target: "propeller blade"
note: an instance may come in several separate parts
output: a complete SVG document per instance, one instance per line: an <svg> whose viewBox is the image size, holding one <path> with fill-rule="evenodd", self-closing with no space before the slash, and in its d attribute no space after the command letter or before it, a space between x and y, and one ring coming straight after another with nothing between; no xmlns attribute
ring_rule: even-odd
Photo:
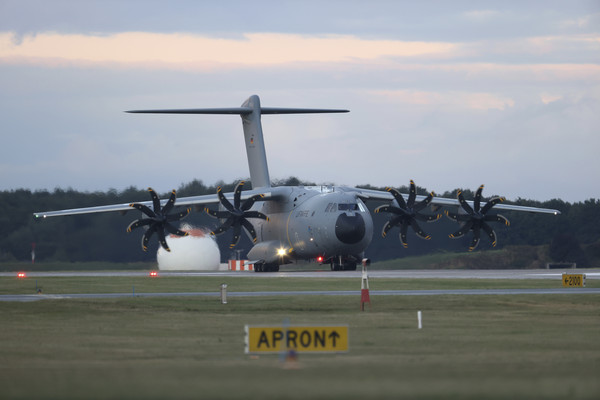
<svg viewBox="0 0 600 400"><path fill-rule="evenodd" d="M413 180L410 180L410 184L409 195L407 203L407 207L409 208L413 208L416 197L416 186Z"/></svg>
<svg viewBox="0 0 600 400"><path fill-rule="evenodd" d="M416 211L414 212L418 212L422 210L428 206L432 200L435 194L433 193L435 192L431 192L428 196L412 208Z"/></svg>
<svg viewBox="0 0 600 400"><path fill-rule="evenodd" d="M220 203L229 211L232 212L234 211L234 207L224 195L222 191L222 187L220 185L217 189L217 194L219 198Z"/></svg>
<svg viewBox="0 0 600 400"><path fill-rule="evenodd" d="M488 236L490 240L493 247L495 247L497 243L497 237L495 232L486 222L482 222L481 226L484 231Z"/></svg>
<svg viewBox="0 0 600 400"><path fill-rule="evenodd" d="M169 252L171 251L166 241L165 234L163 229L159 229L157 230L158 240L160 244L165 250Z"/></svg>
<svg viewBox="0 0 600 400"><path fill-rule="evenodd" d="M211 232L212 235L218 235L224 232L230 228L233 224L235 220L235 218L231 216L223 223L223 224L216 229Z"/></svg>
<svg viewBox="0 0 600 400"><path fill-rule="evenodd" d="M459 238L465 235L472 227L474 222L473 220L469 220L458 230L455 232L449 235L449 237L454 238Z"/></svg>
<svg viewBox="0 0 600 400"><path fill-rule="evenodd" d="M473 239L469 247L469 251L473 251L478 245L480 240L480 229L474 229L473 232Z"/></svg>
<svg viewBox="0 0 600 400"><path fill-rule="evenodd" d="M176 191L173 189L169 198L169 199L165 205L162 209L162 211L161 211L163 215L167 215L170 212L174 205L176 200Z"/></svg>
<svg viewBox="0 0 600 400"><path fill-rule="evenodd" d="M480 213L485 215L492 207L501 202L505 201L505 198L503 197L496 197L492 199L485 204Z"/></svg>
<svg viewBox="0 0 600 400"><path fill-rule="evenodd" d="M402 244L404 248L407 248L408 246L407 241L407 237L408 223L407 223L403 221L403 222L400 228L400 239Z"/></svg>
<svg viewBox="0 0 600 400"><path fill-rule="evenodd" d="M209 215L215 218L222 219L229 217L231 215L229 212L223 211L218 211L212 210L208 208L205 208L204 211Z"/></svg>
<svg viewBox="0 0 600 400"><path fill-rule="evenodd" d="M405 215L406 213L403 209L396 207L392 205L384 205L377 207L374 211L375 213L384 212L389 212L398 215Z"/></svg>
<svg viewBox="0 0 600 400"><path fill-rule="evenodd" d="M240 204L241 192L242 192L245 181L240 181L236 186L234 190L234 205L235 209L240 209Z"/></svg>
<svg viewBox="0 0 600 400"><path fill-rule="evenodd" d="M422 238L427 240L431 239L431 236L429 235L421 229L417 222L413 219L414 220L410 220L409 223L412 228L417 235Z"/></svg>
<svg viewBox="0 0 600 400"><path fill-rule="evenodd" d="M144 226L152 224L154 221L150 219L140 219L133 221L127 228L126 232L131 232L132 230L137 228L141 226Z"/></svg>
<svg viewBox="0 0 600 400"><path fill-rule="evenodd" d="M145 252L148 248L148 244L151 237L157 230L157 224L154 224L150 226L150 227L145 233L142 238L142 247Z"/></svg>
<svg viewBox="0 0 600 400"><path fill-rule="evenodd" d="M479 212L480 210L480 205L482 193L482 191L484 187L483 183L478 189L476 192L474 199L474 210L475 212Z"/></svg>
<svg viewBox="0 0 600 400"><path fill-rule="evenodd" d="M386 237L388 231L401 222L403 218L403 216L398 216L400 217L396 217L391 220L386 222L383 227L382 233L382 237Z"/></svg>
<svg viewBox="0 0 600 400"><path fill-rule="evenodd" d="M175 227L171 224L167 222L164 226L166 231L170 233L171 234L182 237L188 236L188 232L183 231Z"/></svg>
<svg viewBox="0 0 600 400"><path fill-rule="evenodd" d="M264 214L260 212L256 211L245 211L243 215L244 219L241 220L245 220L245 218L259 218L267 221L269 220L267 216Z"/></svg>
<svg viewBox="0 0 600 400"><path fill-rule="evenodd" d="M405 209L407 208L406 203L403 197L398 190L395 189L387 186L386 190L391 193L396 201L400 207L400 208Z"/></svg>
<svg viewBox="0 0 600 400"><path fill-rule="evenodd" d="M425 215L417 214L415 217L416 220L427 222L434 222L440 219L442 216L441 214L429 215Z"/></svg>
<svg viewBox="0 0 600 400"><path fill-rule="evenodd" d="M136 209L140 211L146 215L151 218L156 218L157 215L148 207L142 204L136 203L131 203L129 206Z"/></svg>
<svg viewBox="0 0 600 400"><path fill-rule="evenodd" d="M264 198L264 194L257 194L259 195L255 195L249 198L242 204L241 209L242 211L246 211L250 209L254 204L256 201L261 199Z"/></svg>
<svg viewBox="0 0 600 400"><path fill-rule="evenodd" d="M170 222L180 220L186 217L191 212L191 208L187 208L187 209L183 211L176 214L167 215L166 220Z"/></svg>
<svg viewBox="0 0 600 400"><path fill-rule="evenodd" d="M458 199L461 206L467 213L467 214L472 215L474 214L474 210L473 209L466 201L463 196L462 191L458 191Z"/></svg>
<svg viewBox="0 0 600 400"><path fill-rule="evenodd" d="M235 247L239 241L241 232L241 225L242 224L238 223L234 225L233 230L233 236L232 241L229 247L230 247L230 249Z"/></svg>
<svg viewBox="0 0 600 400"><path fill-rule="evenodd" d="M150 187L149 186L148 191L150 194L153 204L154 213L157 214L159 214L161 210L160 204L160 200L158 196L154 190Z"/></svg>
<svg viewBox="0 0 600 400"><path fill-rule="evenodd" d="M243 226L248 232L252 238L254 244L255 243L257 242L257 237L256 232L253 226L250 222L245 219L243 219L242 218L241 223Z"/></svg>
<svg viewBox="0 0 600 400"><path fill-rule="evenodd" d="M454 213L446 210L445 213L448 218L454 221L459 222L465 222L469 221L472 217L470 215Z"/></svg>
<svg viewBox="0 0 600 400"><path fill-rule="evenodd" d="M487 214L484 218L484 221L493 222L499 222L503 223L507 226L510 226L510 223L508 219L502 215L498 214L494 215L491 215L487 216Z"/></svg>
<svg viewBox="0 0 600 400"><path fill-rule="evenodd" d="M459 215L457 213L451 212L447 210L445 210L444 213L448 218L454 221L458 221L458 217Z"/></svg>

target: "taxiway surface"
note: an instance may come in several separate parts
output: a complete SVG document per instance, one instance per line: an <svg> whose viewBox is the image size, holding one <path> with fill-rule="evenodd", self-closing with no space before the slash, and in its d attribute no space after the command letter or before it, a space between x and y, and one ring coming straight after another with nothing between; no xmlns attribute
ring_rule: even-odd
<svg viewBox="0 0 600 400"><path fill-rule="evenodd" d="M509 270L374 270L368 269L369 278L408 279L556 279L560 279L563 273L581 273L586 274L587 279L600 279L600 268L589 269L555 269L525 270L521 269ZM260 273L249 271L156 271L162 276L191 276L198 277L207 276L273 278L281 277L292 278L349 278L360 279L363 273L359 270L355 271L303 270ZM38 277L137 277L148 276L149 271L62 271L58 272L27 272L27 277L33 278ZM17 272L1 272L0 277L6 277L16 276Z"/></svg>
<svg viewBox="0 0 600 400"><path fill-rule="evenodd" d="M374 270L367 272L370 278L387 279L399 278L410 279L549 279L560 280L563 272L578 273L585 273L588 279L600 279L600 269L579 269L575 270L416 270ZM564 294L600 294L600 288L554 288L552 289L467 289L445 290L370 290L371 295L413 296L434 295L524 295L547 294L557 295ZM0 295L0 301L15 301L22 302L42 300L123 298L128 297L188 297L193 296L216 297L220 296L220 292L181 292L177 293L102 293L80 294L26 294ZM198 277L207 276L273 278L283 277L298 278L336 278L361 279L362 271L333 272L320 270L318 271L298 271L267 273L220 271L216 272L190 272L160 271L160 276L191 276ZM270 291L248 292L228 292L227 297L298 296L316 295L327 296L358 296L361 291L332 291ZM149 271L105 271L85 272L70 271L66 272L32 272L27 274L28 278L43 277L96 277L148 276ZM0 276L16 276L15 272L0 274Z"/></svg>

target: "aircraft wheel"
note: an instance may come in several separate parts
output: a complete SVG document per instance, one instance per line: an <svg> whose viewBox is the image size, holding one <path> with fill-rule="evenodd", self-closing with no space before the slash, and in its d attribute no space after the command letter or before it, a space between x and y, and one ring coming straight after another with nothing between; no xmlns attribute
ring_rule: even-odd
<svg viewBox="0 0 600 400"><path fill-rule="evenodd" d="M254 271L257 272L263 272L264 268L264 264L260 263L256 263L255 265L254 263Z"/></svg>

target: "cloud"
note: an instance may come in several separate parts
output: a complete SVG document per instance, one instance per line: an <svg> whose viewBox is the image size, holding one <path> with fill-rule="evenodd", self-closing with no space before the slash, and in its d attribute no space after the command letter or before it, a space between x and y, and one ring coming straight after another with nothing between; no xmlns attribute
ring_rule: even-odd
<svg viewBox="0 0 600 400"><path fill-rule="evenodd" d="M269 64L345 62L355 60L371 60L395 57L445 56L459 48L458 44L435 42L410 42L394 40L368 40L348 35L313 36L275 33L247 33L240 39L229 39L187 34L170 34L139 32L126 32L105 36L94 36L77 34L44 33L23 37L18 42L12 33L0 33L0 60L13 63L24 62L39 64L54 64L62 62L87 65L95 63L125 65L150 68L179 68L186 67L215 68L225 65L235 66L244 65L260 66Z"/></svg>
<svg viewBox="0 0 600 400"><path fill-rule="evenodd" d="M495 10L470 10L472 11L467 11L463 13L464 17L469 20L482 23L490 20L500 15L501 13Z"/></svg>
<svg viewBox="0 0 600 400"><path fill-rule="evenodd" d="M468 108L476 110L488 110L493 109L504 110L505 108L514 106L515 102L513 99L491 93L473 92L430 92L414 90L400 90L388 91L374 91L372 94L397 102L416 105L429 106L450 106L454 108Z"/></svg>

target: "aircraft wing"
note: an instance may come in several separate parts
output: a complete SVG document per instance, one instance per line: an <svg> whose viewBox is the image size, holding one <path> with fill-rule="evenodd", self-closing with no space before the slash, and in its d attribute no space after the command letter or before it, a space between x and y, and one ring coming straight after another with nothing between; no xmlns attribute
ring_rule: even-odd
<svg viewBox="0 0 600 400"><path fill-rule="evenodd" d="M494 206L494 210L518 211L523 212L540 213L557 215L562 213L558 210L552 209L506 204L502 203ZM369 189L353 188L358 192L358 196L364 201L391 201L395 199L392 194L388 192ZM448 207L460 207L460 202L456 199L437 197L434 196L430 204L432 205ZM426 198L419 194L414 201L418 202ZM472 208L473 206L473 201L467 201ZM403 196L407 201L409 195L403 194ZM481 202L481 207L485 206L485 202Z"/></svg>
<svg viewBox="0 0 600 400"><path fill-rule="evenodd" d="M108 212L116 212L114 211L124 212L134 210L130 205L131 203L116 204L81 208L50 211L34 212L35 218L43 218L61 216ZM175 203L175 207L182 206L187 207L218 203L219 201L217 194L194 196L178 198ZM268 200L273 198L273 194L270 188L266 190L247 190L242 192L241 197L242 201L255 195L261 194L265 197L261 200ZM142 202L135 202L151 208L153 205L152 201L144 201ZM232 201L234 194L233 192L224 194L228 200ZM161 200L161 207L164 207L168 199Z"/></svg>

